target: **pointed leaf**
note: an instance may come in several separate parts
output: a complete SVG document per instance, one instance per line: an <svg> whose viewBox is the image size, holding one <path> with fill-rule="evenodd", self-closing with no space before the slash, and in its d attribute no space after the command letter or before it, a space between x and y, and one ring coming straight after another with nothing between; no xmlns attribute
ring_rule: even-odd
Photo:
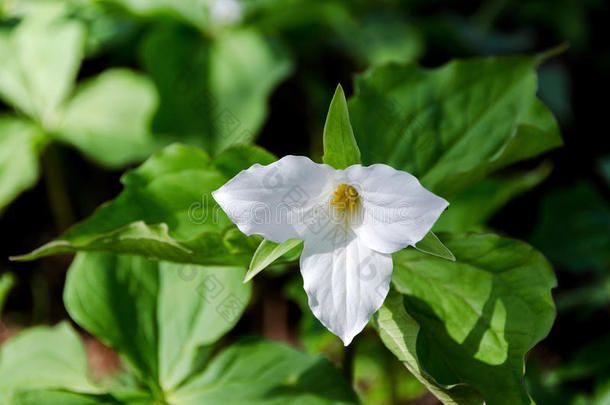
<svg viewBox="0 0 610 405"><path fill-rule="evenodd" d="M345 169L351 165L360 163L360 151L356 142L350 121L345 95L341 85L338 85L330 105L324 128L323 138L324 148L324 154L323 159L325 163L337 169Z"/></svg>
<svg viewBox="0 0 610 405"><path fill-rule="evenodd" d="M421 252L442 258L447 259L445 260L456 261L455 257L452 253L439 239L433 232L429 232L424 238L417 243L414 247Z"/></svg>
<svg viewBox="0 0 610 405"><path fill-rule="evenodd" d="M298 249L301 250L303 241L295 239L290 239L281 244L278 244L265 239L261 243L255 252L243 282L247 282L278 259L294 250Z"/></svg>

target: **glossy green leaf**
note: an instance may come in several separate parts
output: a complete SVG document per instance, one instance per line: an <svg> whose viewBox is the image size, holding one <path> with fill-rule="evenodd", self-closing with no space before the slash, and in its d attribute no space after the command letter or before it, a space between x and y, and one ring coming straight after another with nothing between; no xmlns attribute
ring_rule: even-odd
<svg viewBox="0 0 610 405"><path fill-rule="evenodd" d="M492 216L510 200L535 187L547 178L553 168L546 161L529 172L518 172L505 175L495 175L475 183L451 198L451 204L435 224L433 230L438 231L479 231Z"/></svg>
<svg viewBox="0 0 610 405"><path fill-rule="evenodd" d="M77 392L90 393L98 392L98 388L93 385L87 377L87 359L83 345L79 337L69 324L61 323L53 327L40 326L25 331L17 335L6 342L0 347L0 402L9 401L14 392L24 389L69 389Z"/></svg>
<svg viewBox="0 0 610 405"><path fill-rule="evenodd" d="M35 184L39 176L38 156L44 145L44 135L33 125L26 121L8 116L0 116L0 212L22 192Z"/></svg>
<svg viewBox="0 0 610 405"><path fill-rule="evenodd" d="M267 99L274 88L291 71L291 62L283 52L275 47L264 37L252 30L241 30L225 34L214 41L204 41L199 33L180 27L172 26L153 31L145 40L141 50L143 63L156 84L161 96L160 107L154 119L154 130L160 133L172 133L188 138L190 143L202 146L213 155L232 145L251 142L259 131L267 112ZM171 48L172 53L165 52Z"/></svg>
<svg viewBox="0 0 610 405"><path fill-rule="evenodd" d="M295 239L290 239L285 242L280 244L264 239L255 252L253 256L248 270L244 279L244 282L248 282L259 273L284 255L292 253L294 251L301 251L303 241Z"/></svg>
<svg viewBox="0 0 610 405"><path fill-rule="evenodd" d="M152 389L172 390L180 384L196 367L205 346L212 344L235 325L249 300L251 287L241 282L245 273L243 268L214 268L153 261L135 256L120 256L88 253L77 256L69 271L64 294L65 305L72 318L82 326L118 352L127 361L140 377Z"/></svg>
<svg viewBox="0 0 610 405"><path fill-rule="evenodd" d="M562 143L556 122L550 112L536 97L536 81L535 68L541 60L538 56L526 57L510 57L464 60L457 60L435 69L424 69L414 65L389 65L371 70L357 78L355 96L348 102L356 139L362 151L362 159L365 164L381 162L411 173L420 179L423 185L440 195L448 196L461 190L495 170L514 162L536 156Z"/></svg>
<svg viewBox="0 0 610 405"><path fill-rule="evenodd" d="M255 163L268 164L275 160L273 156L259 148L246 146L234 147L212 160L200 149L179 145L172 145L154 155L138 168L125 174L122 179L125 189L116 199L102 206L89 218L69 230L59 238L26 255L15 258L19 260L30 260L52 254L80 251L101 251L122 254L135 254L167 261L210 265L237 266L247 267L261 239L257 237L247 237L238 231L211 196L211 192L219 188L231 178L235 172L249 167Z"/></svg>
<svg viewBox="0 0 610 405"><path fill-rule="evenodd" d="M161 146L161 140L154 138L150 131L150 123L158 102L154 85L146 78L124 69L109 69L81 85L67 104L55 138L74 146L97 163L110 168L120 168L127 164L141 161Z"/></svg>
<svg viewBox="0 0 610 405"><path fill-rule="evenodd" d="M550 291L556 283L551 267L543 256L525 243L489 234L441 234L443 241L456 257L456 263L422 254L412 249L406 249L394 254L393 285L402 296L405 310L412 319L411 332L398 334L395 329L407 328L406 323L391 316L395 323L387 333L393 335L396 343L411 347L409 351L421 369L441 387L451 388L457 384L466 384L479 392L489 405L530 404L530 399L523 386L524 356L533 346L547 335L554 320L555 311Z"/></svg>
<svg viewBox="0 0 610 405"><path fill-rule="evenodd" d="M433 232L429 232L426 236L415 245L414 248L421 252L442 258L447 259L445 260L456 261L455 257L452 253L440 240Z"/></svg>
<svg viewBox="0 0 610 405"><path fill-rule="evenodd" d="M0 31L0 95L13 106L37 120L39 124L48 127L54 126L58 118L57 114L60 106L70 93L80 65L84 46L84 29L81 24L74 20L58 18L52 19L44 15L32 14L23 19L14 29L7 31Z"/></svg>
<svg viewBox="0 0 610 405"><path fill-rule="evenodd" d="M356 142L350 121L345 94L340 84L336 90L330 105L325 124L323 133L324 153L323 159L325 163L337 169L344 169L354 164L360 164L360 151Z"/></svg>
<svg viewBox="0 0 610 405"><path fill-rule="evenodd" d="M233 345L219 354L202 373L198 375L169 397L169 402L181 405L198 405L204 403L226 403L235 405L266 404L294 404L299 403L315 405L338 404L356 404L357 400L349 385L326 358L303 354L290 347L278 343L263 341L252 341Z"/></svg>
<svg viewBox="0 0 610 405"><path fill-rule="evenodd" d="M381 339L384 344L426 388L436 396L445 405L483 405L483 400L475 390L465 385L450 385L446 386L439 383L422 368L417 351L417 341L421 326L406 311L403 302L403 296L392 288L383 305L374 316L374 324L378 331Z"/></svg>

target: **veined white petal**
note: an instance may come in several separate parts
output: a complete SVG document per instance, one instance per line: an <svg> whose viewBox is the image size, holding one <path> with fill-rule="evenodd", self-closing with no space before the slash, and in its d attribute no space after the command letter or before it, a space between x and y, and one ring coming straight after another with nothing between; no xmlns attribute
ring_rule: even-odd
<svg viewBox="0 0 610 405"><path fill-rule="evenodd" d="M345 175L352 186L356 187L360 195L361 209L361 221L354 226L354 231L366 246L374 250L385 253L392 253L414 244L421 240L430 230L440 215L449 204L446 200L425 189L415 177L408 173L396 170L389 166L381 164L376 164L366 167L356 165L348 167L345 171Z"/></svg>
<svg viewBox="0 0 610 405"><path fill-rule="evenodd" d="M242 232L248 235L259 234L275 243L281 243L291 238L306 239L311 232L315 233L318 211L328 205L327 198L338 171L327 165L315 163L306 157L296 156L287 156L267 166L256 164L238 174L219 189L212 193L213 197Z"/></svg>
<svg viewBox="0 0 610 405"><path fill-rule="evenodd" d="M330 231L317 237L306 240L300 262L300 267L304 282L304 288L308 296L309 305L315 315L325 327L341 338L346 346L352 341L353 337L363 329L372 315L376 312L383 303L388 292L392 271L392 255L375 252L364 245L356 235L339 226L334 226Z"/></svg>

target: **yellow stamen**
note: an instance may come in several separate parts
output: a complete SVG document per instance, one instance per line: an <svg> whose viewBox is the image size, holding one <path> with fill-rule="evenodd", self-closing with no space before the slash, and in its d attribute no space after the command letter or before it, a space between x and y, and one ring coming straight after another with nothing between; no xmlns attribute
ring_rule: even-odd
<svg viewBox="0 0 610 405"><path fill-rule="evenodd" d="M334 193L334 196L331 202L331 205L335 206L336 209L341 212L346 211L352 211L356 208L359 201L359 195L357 191L353 186L346 184L340 184Z"/></svg>

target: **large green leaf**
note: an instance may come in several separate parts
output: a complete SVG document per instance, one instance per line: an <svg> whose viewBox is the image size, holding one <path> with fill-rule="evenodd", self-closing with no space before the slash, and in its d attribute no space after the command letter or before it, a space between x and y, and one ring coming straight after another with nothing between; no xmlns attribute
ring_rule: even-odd
<svg viewBox="0 0 610 405"><path fill-rule="evenodd" d="M360 163L360 152L354 137L344 92L340 84L336 90L330 105L325 124L323 133L324 151L323 161L336 169L345 169L352 165Z"/></svg>
<svg viewBox="0 0 610 405"><path fill-rule="evenodd" d="M252 286L241 283L246 270L238 268L219 269L190 265L151 261L141 257L86 253L77 256L69 271L64 294L65 305L72 318L82 326L118 352L154 392L155 389L172 390L182 382L195 368L205 346L213 343L234 326L248 302Z"/></svg>
<svg viewBox="0 0 610 405"><path fill-rule="evenodd" d="M472 388L462 384L457 384L445 386L440 384L422 368L417 351L417 338L420 331L420 326L407 312L404 307L402 295L392 288L383 305L378 311L373 319L382 341L385 345L426 388L445 404L456 405L482 405L483 401L479 394Z"/></svg>
<svg viewBox="0 0 610 405"><path fill-rule="evenodd" d="M69 389L77 392L94 393L99 390L87 379L87 360L82 342L74 330L66 323L61 323L54 327L36 327L23 332L4 343L0 349L0 403L10 403L10 399L15 392L26 389Z"/></svg>
<svg viewBox="0 0 610 405"><path fill-rule="evenodd" d="M29 260L52 254L79 251L102 251L123 254L135 254L168 261L211 265L239 265L247 268L253 253L261 239L257 237L247 237L238 231L211 196L211 192L219 188L239 171L257 163L268 164L275 160L273 156L259 148L247 146L233 147L212 160L200 149L179 145L172 145L154 155L137 169L126 173L122 179L125 189L116 199L100 207L91 217L72 228L59 238L26 255L16 258L20 260Z"/></svg>
<svg viewBox="0 0 610 405"><path fill-rule="evenodd" d="M45 143L44 134L29 122L8 116L0 116L0 212L23 191L34 185L38 178L39 172L38 156Z"/></svg>
<svg viewBox="0 0 610 405"><path fill-rule="evenodd" d="M0 31L0 95L16 108L29 115L45 127L53 127L58 119L57 113L60 106L70 93L79 68L84 47L84 30L81 24L73 20L50 17L33 13L22 20L14 29L7 31Z"/></svg>
<svg viewBox="0 0 610 405"><path fill-rule="evenodd" d="M73 145L90 158L102 165L112 168L119 168L127 164L141 161L161 146L160 140L153 138L150 129L150 123L158 102L154 85L147 79L135 73L122 69L110 69L82 84L67 104L60 123L57 129L56 138L62 141Z"/></svg>
<svg viewBox="0 0 610 405"><path fill-rule="evenodd" d="M152 32L144 41L141 53L144 65L154 80L161 95L161 104L154 121L155 131L163 133L176 133L186 137L194 144L201 145L213 155L232 145L251 142L262 125L267 110L266 101L273 88L291 71L291 63L284 52L271 45L266 38L252 30L241 30L227 33L213 41L206 41L197 33L183 27L169 26ZM173 49L170 54L166 49Z"/></svg>
<svg viewBox="0 0 610 405"><path fill-rule="evenodd" d="M437 69L423 69L414 65L389 65L371 70L356 80L356 94L350 101L349 106L355 135L362 152L362 159L365 164L381 162L409 172L418 177L426 187L439 194L447 196L460 190L494 170L519 160L535 156L562 143L556 122L551 114L536 97L536 77L534 69L540 61L540 56L527 57L509 57L453 61Z"/></svg>
<svg viewBox="0 0 610 405"><path fill-rule="evenodd" d="M410 248L394 254L393 285L402 296L404 307L391 300L387 302L385 313L380 313L378 323L385 341L391 341L388 347L427 380L430 376L435 385L445 390L465 383L482 395L488 405L531 404L523 385L524 355L549 332L555 313L550 291L556 282L551 268L542 255L524 243L490 234L442 234L442 239L456 256L457 262L452 262L420 253ZM469 400L460 402L445 400L446 403L474 403Z"/></svg>
<svg viewBox="0 0 610 405"><path fill-rule="evenodd" d="M348 384L326 358L303 354L289 347L277 343L262 341L253 341L234 345L219 354L208 366L205 371L191 380L168 398L170 402L182 405L197 405L205 403L221 403L229 405L264 404L294 404L298 403L315 405L330 404L356 404L356 399Z"/></svg>

